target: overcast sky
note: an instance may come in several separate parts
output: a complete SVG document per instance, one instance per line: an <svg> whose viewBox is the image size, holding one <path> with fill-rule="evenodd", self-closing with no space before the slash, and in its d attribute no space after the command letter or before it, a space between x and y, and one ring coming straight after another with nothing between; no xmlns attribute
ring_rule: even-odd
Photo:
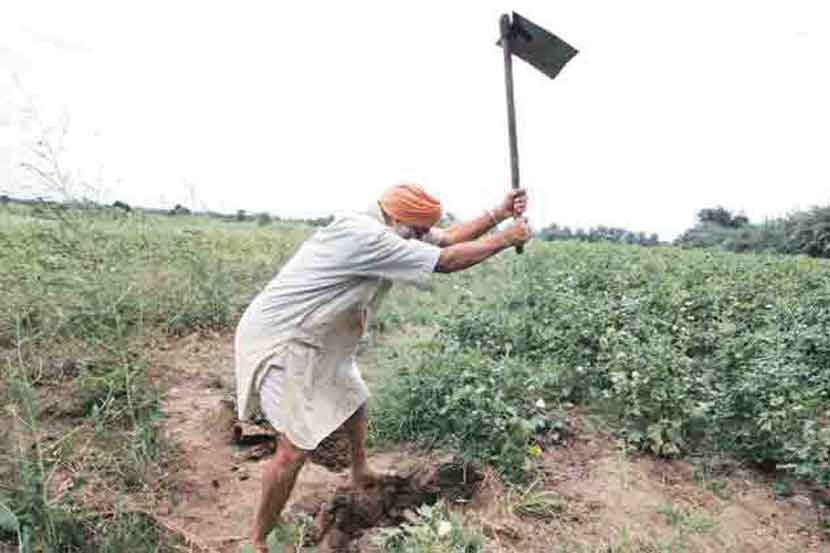
<svg viewBox="0 0 830 553"><path fill-rule="evenodd" d="M0 26L0 191L16 191L23 185L15 166L34 127L26 125L24 106L35 106L43 126L69 115L65 163L114 198L141 205L169 207L178 202L200 209L264 211L287 215L318 215L365 206L388 184L416 180L443 199L447 210L466 217L494 204L510 186L502 59L496 42L498 14L512 9L557 34L581 51L553 82L520 60L514 66L522 182L531 191L531 220L536 227L552 222L583 227L605 224L658 233L666 241L693 224L696 210L717 204L745 212L753 220L830 201L830 11L823 1L631 1L307 2L45 2L6 0Z"/></svg>

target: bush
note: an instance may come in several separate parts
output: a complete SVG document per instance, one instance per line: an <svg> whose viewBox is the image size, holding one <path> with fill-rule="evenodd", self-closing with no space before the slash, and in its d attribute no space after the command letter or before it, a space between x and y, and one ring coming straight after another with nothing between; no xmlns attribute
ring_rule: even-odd
<svg viewBox="0 0 830 553"><path fill-rule="evenodd" d="M614 418L627 443L665 457L707 451L730 454L764 466L780 468L824 484L830 479L830 423L830 374L830 280L826 263L810 259L609 245L560 243L538 247L508 267L510 286L488 288L480 297L464 296L451 307L433 344L409 351L398 361L401 376L379 399L378 435L392 439L417 439L453 445L473 456L489 461L514 478L527 444L539 439L538 432L556 423L556 417L532 410L537 396L550 405L565 401L589 404Z"/></svg>
<svg viewBox="0 0 830 553"><path fill-rule="evenodd" d="M174 216L189 215L191 214L191 210L188 208L179 204L177 204L170 210L169 214Z"/></svg>
<svg viewBox="0 0 830 553"><path fill-rule="evenodd" d="M729 211L703 210L698 215L699 223L679 236L674 244L686 248L703 248L716 247L735 252L770 252L792 254L802 254L819 258L830 258L830 207L814 207L806 211L793 213L784 218L768 220L754 226L743 216L732 217Z"/></svg>
<svg viewBox="0 0 830 553"><path fill-rule="evenodd" d="M515 480L523 477L528 449L535 441L543 441L546 433L561 428L560 420L547 405L557 405L561 387L558 370L553 366L537 367L521 361L507 358L495 359L446 343L442 344L424 344L412 350L395 353L387 361L397 369L396 376L381 390L376 408L379 414L372 421L372 435L378 441L413 441L427 445L453 447L468 457L490 463L508 478Z"/></svg>
<svg viewBox="0 0 830 553"><path fill-rule="evenodd" d="M830 258L830 206L826 207L815 207L805 212L797 213L790 217L789 246L790 251L801 253L814 257Z"/></svg>

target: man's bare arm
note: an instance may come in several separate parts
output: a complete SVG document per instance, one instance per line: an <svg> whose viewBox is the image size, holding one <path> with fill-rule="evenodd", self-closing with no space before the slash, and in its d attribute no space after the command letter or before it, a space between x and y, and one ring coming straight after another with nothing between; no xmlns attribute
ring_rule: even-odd
<svg viewBox="0 0 830 553"><path fill-rule="evenodd" d="M474 240L480 237L490 230L504 219L491 214L492 210L474 219L461 223L456 224L446 229L441 230L439 235L440 237L439 246L446 247Z"/></svg>
<svg viewBox="0 0 830 553"><path fill-rule="evenodd" d="M441 252L435 271L443 273L450 273L466 269L478 264L495 254L505 249L525 243L530 237L530 230L525 220L519 219L511 226L490 236L445 247Z"/></svg>
<svg viewBox="0 0 830 553"><path fill-rule="evenodd" d="M519 216L524 213L526 205L526 191L522 189L510 191L500 205L469 221L456 224L440 232L439 246L446 247L474 240L480 237L503 221L513 216Z"/></svg>

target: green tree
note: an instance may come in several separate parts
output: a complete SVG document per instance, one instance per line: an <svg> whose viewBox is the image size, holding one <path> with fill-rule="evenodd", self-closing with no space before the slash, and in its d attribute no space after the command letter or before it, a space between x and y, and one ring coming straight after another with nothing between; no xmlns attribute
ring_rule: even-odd
<svg viewBox="0 0 830 553"><path fill-rule="evenodd" d="M810 256L824 258L830 257L830 206L814 207L805 212L800 212L791 216L788 222L788 249L793 253L803 253Z"/></svg>
<svg viewBox="0 0 830 553"><path fill-rule="evenodd" d="M180 204L176 204L172 210L170 211L170 215L190 215L191 211L187 208L183 206Z"/></svg>
<svg viewBox="0 0 830 553"><path fill-rule="evenodd" d="M697 214L697 218L700 224L712 223L729 228L739 228L749 222L748 218L744 214L735 215L727 209L721 206L711 208L705 208L700 210Z"/></svg>

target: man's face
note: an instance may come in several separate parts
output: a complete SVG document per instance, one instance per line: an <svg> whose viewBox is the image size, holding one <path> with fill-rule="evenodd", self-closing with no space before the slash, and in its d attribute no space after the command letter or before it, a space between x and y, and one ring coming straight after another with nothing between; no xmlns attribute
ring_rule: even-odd
<svg viewBox="0 0 830 553"><path fill-rule="evenodd" d="M428 227L417 227L403 224L396 221L393 225L393 231L402 238L407 239L415 238L420 240L425 235L429 232L430 228Z"/></svg>

